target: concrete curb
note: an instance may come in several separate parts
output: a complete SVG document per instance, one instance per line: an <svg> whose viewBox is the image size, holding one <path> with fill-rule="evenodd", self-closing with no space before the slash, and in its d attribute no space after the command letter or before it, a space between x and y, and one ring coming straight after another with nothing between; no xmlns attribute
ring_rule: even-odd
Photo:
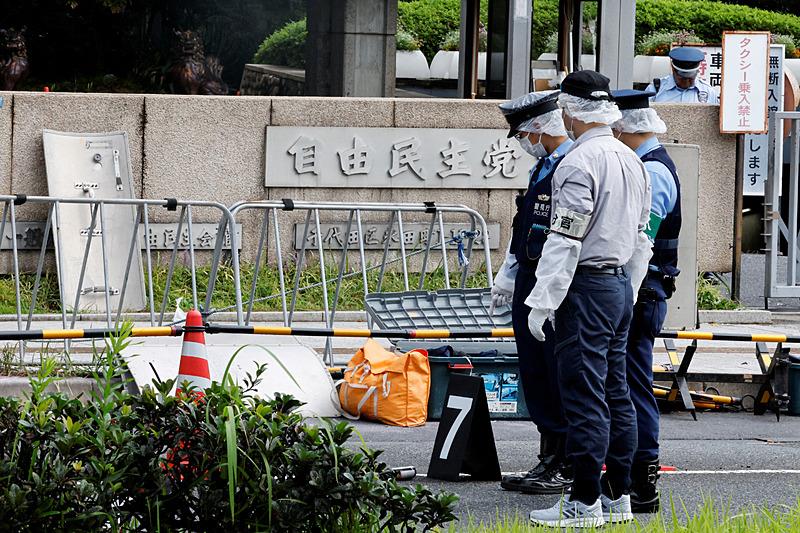
<svg viewBox="0 0 800 533"><path fill-rule="evenodd" d="M320 311L296 311L293 315L293 322L324 322L324 312ZM254 323L267 322L283 322L283 313L278 311L270 312L252 312L250 321ZM366 311L337 311L334 318L338 321L351 322L366 322ZM77 322L106 322L106 314L97 313L85 313L77 315ZM211 320L215 322L236 322L236 312L219 312L212 315ZM125 313L122 319L134 322L150 322L150 313ZM33 322L44 321L61 321L62 317L60 314L41 314L33 316ZM0 322L16 322L16 315L3 313L0 317ZM172 317L171 312L165 319L165 324L169 323ZM71 323L71 314L67 314L67 322ZM112 312L112 324L117 316Z"/></svg>
<svg viewBox="0 0 800 533"><path fill-rule="evenodd" d="M73 398L80 396L88 397L91 390L95 389L95 383L94 379L82 377L69 377L58 380L46 389L48 392L57 391L64 392L68 397ZM0 378L0 396L5 397L22 397L29 394L31 390L29 378L17 376L5 376Z"/></svg>
<svg viewBox="0 0 800 533"><path fill-rule="evenodd" d="M698 311L700 323L737 324L772 324L772 312L764 310L742 309L740 310L702 310Z"/></svg>

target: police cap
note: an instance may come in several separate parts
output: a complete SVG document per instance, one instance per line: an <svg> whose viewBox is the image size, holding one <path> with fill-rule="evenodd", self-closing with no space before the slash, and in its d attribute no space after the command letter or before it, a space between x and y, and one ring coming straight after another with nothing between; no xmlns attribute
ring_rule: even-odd
<svg viewBox="0 0 800 533"><path fill-rule="evenodd" d="M500 105L500 109L503 113L509 125L510 129L507 137L510 138L517 134L519 126L533 118L558 109L557 102L559 91L554 91L542 97L537 98L538 94L534 93L528 94Z"/></svg>
<svg viewBox="0 0 800 533"><path fill-rule="evenodd" d="M649 99L657 94L652 91L643 91L637 90L626 89L620 90L612 91L612 96L617 105L620 110L641 109L649 107Z"/></svg>
<svg viewBox="0 0 800 533"><path fill-rule="evenodd" d="M689 70L696 69L704 58L704 53L696 47L678 47L673 49L669 52L669 56L673 63L678 69Z"/></svg>
<svg viewBox="0 0 800 533"><path fill-rule="evenodd" d="M589 70L584 70L571 73L565 77L561 84L561 91L567 94L591 100L611 100L611 93L609 85L610 80L603 75L597 72Z"/></svg>

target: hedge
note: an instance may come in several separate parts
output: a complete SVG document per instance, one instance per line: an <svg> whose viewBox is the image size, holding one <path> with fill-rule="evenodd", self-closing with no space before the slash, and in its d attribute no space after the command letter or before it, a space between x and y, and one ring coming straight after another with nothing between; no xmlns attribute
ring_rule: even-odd
<svg viewBox="0 0 800 533"><path fill-rule="evenodd" d="M800 17L786 14L772 12L745 6L698 0L638 0L636 8L636 36L640 38L657 30L693 30L703 41L711 43L721 41L723 31L732 30L765 30L773 33L791 35L796 40L800 39Z"/></svg>
<svg viewBox="0 0 800 533"><path fill-rule="evenodd" d="M289 23L266 38L259 47L254 56L253 63L283 65L296 68L305 68L305 51L307 35L306 19L304 18L298 21Z"/></svg>
<svg viewBox="0 0 800 533"><path fill-rule="evenodd" d="M430 62L450 32L459 30L461 0L408 0L398 3L398 17L400 25L419 40L421 49ZM488 1L482 1L480 18L482 24L486 25L488 18Z"/></svg>
<svg viewBox="0 0 800 533"><path fill-rule="evenodd" d="M707 0L638 0L636 11L636 29L637 43L655 31L669 31L692 30L705 42L720 42L723 30L764 30L793 37L795 42L800 42L800 16L772 12L740 5L728 4ZM440 47L448 34L459 29L461 0L402 0L398 6L398 22L400 27L411 34L419 41L421 49L430 62ZM266 39L257 52L255 61L301 66L304 62L305 21L300 21L285 26ZM532 27L533 58L547 51L547 38L558 28L558 0L535 0ZM584 23L596 17L596 5L587 3L584 10ZM481 1L481 24L487 25L488 16L488 1Z"/></svg>

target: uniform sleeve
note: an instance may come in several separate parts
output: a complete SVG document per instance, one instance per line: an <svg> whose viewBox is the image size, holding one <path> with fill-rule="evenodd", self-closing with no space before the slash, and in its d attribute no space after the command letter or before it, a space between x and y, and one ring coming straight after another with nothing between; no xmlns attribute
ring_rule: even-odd
<svg viewBox="0 0 800 533"><path fill-rule="evenodd" d="M711 87L711 89L708 103L718 105L720 104L719 95L716 87Z"/></svg>
<svg viewBox="0 0 800 533"><path fill-rule="evenodd" d="M672 175L669 170L663 163L656 161L647 161L644 164L650 178L652 194L651 208L651 212L663 220L673 209L677 200L677 189Z"/></svg>
<svg viewBox="0 0 800 533"><path fill-rule="evenodd" d="M506 256L504 261L497 273L494 280L494 284L503 289L513 293L514 289L515 280L519 267L516 257L511 251L511 242L510 240L506 252Z"/></svg>
<svg viewBox="0 0 800 533"><path fill-rule="evenodd" d="M588 228L594 208L592 178L579 168L562 164L556 171L553 182L553 199L554 215L550 233L545 242L536 271L537 282L525 301L534 313L544 316L553 312L560 306L566 295L575 273L579 260L583 236Z"/></svg>
<svg viewBox="0 0 800 533"><path fill-rule="evenodd" d="M632 255L627 265L630 281L633 291L633 301L636 302L638 295L638 291L647 273L649 261L653 254L652 249L652 242L645 232L649 222L651 206L651 191L650 178L643 164L640 168L640 174L645 181L645 187L642 208L639 221L636 241Z"/></svg>

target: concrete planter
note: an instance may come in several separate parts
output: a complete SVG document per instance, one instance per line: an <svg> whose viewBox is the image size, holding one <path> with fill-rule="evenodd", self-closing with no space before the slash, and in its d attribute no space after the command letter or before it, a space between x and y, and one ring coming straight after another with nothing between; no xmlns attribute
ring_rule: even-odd
<svg viewBox="0 0 800 533"><path fill-rule="evenodd" d="M430 66L430 77L441 79L458 79L459 55L459 51L440 51L434 56ZM485 80L487 55L485 52L479 52L478 57L478 80Z"/></svg>
<svg viewBox="0 0 800 533"><path fill-rule="evenodd" d="M424 55L420 50L410 51L396 51L396 78L403 78L425 80L430 79L430 69L427 60Z"/></svg>

